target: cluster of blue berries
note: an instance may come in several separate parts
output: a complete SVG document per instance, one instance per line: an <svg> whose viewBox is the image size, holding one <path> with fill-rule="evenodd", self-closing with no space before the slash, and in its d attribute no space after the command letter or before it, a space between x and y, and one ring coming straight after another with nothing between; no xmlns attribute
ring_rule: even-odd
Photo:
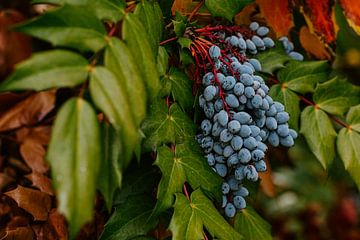
<svg viewBox="0 0 360 240"><path fill-rule="evenodd" d="M267 149L266 142L276 147L280 145L291 148L297 135L296 131L289 128L288 121L290 117L281 103L275 101L268 95L269 89L262 77L255 73L261 71L261 63L255 58L246 58L247 53L254 55L257 51L261 51L274 46L274 42L265 35L270 31L267 27L262 27L253 22L249 28L258 34L247 40L239 33L226 37L224 32L219 33L224 41L220 44L211 46L208 52L211 59L208 70L202 77L203 92L199 97L199 104L203 111L205 117L201 123L201 132L196 138L203 149L208 163L218 175L224 179L221 190L223 194L222 206L227 217L233 217L237 211L246 207L245 197L250 193L244 185L244 180L257 181L259 177L258 172L266 171L265 153ZM236 54L231 54L227 49L236 50Z"/></svg>
<svg viewBox="0 0 360 240"><path fill-rule="evenodd" d="M303 55L298 52L294 51L294 45L286 36L282 36L284 37L279 38L279 40L282 44L285 51L292 59L300 61L303 61L304 59Z"/></svg>

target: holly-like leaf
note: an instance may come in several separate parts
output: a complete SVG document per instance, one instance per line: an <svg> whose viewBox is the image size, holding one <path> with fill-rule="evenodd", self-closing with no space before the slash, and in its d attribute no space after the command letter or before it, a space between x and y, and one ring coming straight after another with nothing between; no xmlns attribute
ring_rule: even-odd
<svg viewBox="0 0 360 240"><path fill-rule="evenodd" d="M147 88L148 93L150 98L154 98L157 94L160 89L160 82L156 64L156 59L152 51L151 44L149 38L145 29L137 15L132 14L128 14L124 19L122 33L123 33L123 37L131 52L138 63L140 72Z"/></svg>
<svg viewBox="0 0 360 240"><path fill-rule="evenodd" d="M238 13L239 13L242 8L253 1L254 0L230 0L226 1L218 0L205 0L205 4L213 16L223 17L230 21L232 21L233 17Z"/></svg>
<svg viewBox="0 0 360 240"><path fill-rule="evenodd" d="M162 12L157 2L143 1L137 4L134 14L137 15L140 21L143 25L147 34L147 37L154 56L157 58L159 43L162 36L162 32L164 24L163 19Z"/></svg>
<svg viewBox="0 0 360 240"><path fill-rule="evenodd" d="M188 109L192 107L193 106L194 98L192 95L192 83L186 74L180 70L176 68L171 68L167 76L164 78L169 84L165 83L165 85L169 85L169 88L174 100L184 109Z"/></svg>
<svg viewBox="0 0 360 240"><path fill-rule="evenodd" d="M171 207L174 201L174 194L182 191L182 189L184 182L188 182L194 190L199 187L220 201L220 191L221 179L207 164L205 159L202 155L201 149L199 150L196 142L189 140L187 143L176 145L173 151L169 147L165 146L158 148L157 158L155 163L161 170L163 175L158 187L158 196L157 194L158 201L154 209L154 213L157 214Z"/></svg>
<svg viewBox="0 0 360 240"><path fill-rule="evenodd" d="M57 194L56 195L59 203L58 210L68 219L70 234L73 238L83 224L92 219L97 177L101 156L100 129L95 111L89 103L80 98L72 98L65 103L60 109L57 115L52 132L52 135L48 149L47 155L47 159L51 166L53 183Z"/></svg>
<svg viewBox="0 0 360 240"><path fill-rule="evenodd" d="M244 209L236 214L234 227L239 233L240 231L245 238L245 239L250 240L256 240L260 239L265 240L269 240L273 239L271 235L271 225L260 216L251 206L247 206L246 209Z"/></svg>
<svg viewBox="0 0 360 240"><path fill-rule="evenodd" d="M345 121L349 124L349 128L342 128L339 133L337 140L337 149L346 169L354 180L360 190L360 178L359 174L360 168L360 152L359 148L360 144L360 104L351 108L348 113Z"/></svg>
<svg viewBox="0 0 360 240"><path fill-rule="evenodd" d="M181 38L178 38L177 42L180 44L181 48L185 48L189 49L191 44L192 44L192 40L188 38L184 37L179 37Z"/></svg>
<svg viewBox="0 0 360 240"><path fill-rule="evenodd" d="M191 120L186 114L187 113L182 112L178 104L175 103L171 105L169 109L167 107L164 100L158 100L151 105L149 117L145 119L144 123L142 124L142 128L146 137L144 141L144 147L146 151L156 150L157 147L165 143L180 143L184 141L186 137L193 136L196 127Z"/></svg>
<svg viewBox="0 0 360 240"><path fill-rule="evenodd" d="M66 50L53 50L35 54L29 59L17 65L15 70L0 86L0 91L29 90L34 90L39 91L57 87L73 87L82 83L85 81L88 75L88 61L80 55Z"/></svg>
<svg viewBox="0 0 360 240"><path fill-rule="evenodd" d="M159 51L157 57L157 68L160 76L164 76L167 73L168 67L169 56L165 48L166 47L160 46L158 50Z"/></svg>
<svg viewBox="0 0 360 240"><path fill-rule="evenodd" d="M119 240L117 239L128 240L133 239L138 236L141 236L147 234L147 232L155 227L157 223L157 219L153 218L150 218L153 206L152 199L145 195L138 195L127 198L129 199L126 202L117 207L109 220L106 224L103 232L100 238L102 240Z"/></svg>
<svg viewBox="0 0 360 240"><path fill-rule="evenodd" d="M256 3L259 5L261 13L265 18L268 25L270 25L276 34L277 38L288 35L289 31L294 25L293 19L293 15L291 9L289 0L273 0L270 2L266 0L256 0Z"/></svg>
<svg viewBox="0 0 360 240"><path fill-rule="evenodd" d="M312 106L307 106L303 111L301 115L301 127L300 131L304 136L307 142L310 149L320 162L325 170L328 168L332 162L335 156L334 143L337 135L331 122L331 121L324 111L316 108Z"/></svg>
<svg viewBox="0 0 360 240"><path fill-rule="evenodd" d="M342 115L352 106L360 103L360 88L354 86L350 83L344 79L341 79L336 77L331 80L324 83L318 85L313 96L314 102L323 110L329 113L337 115Z"/></svg>
<svg viewBox="0 0 360 240"><path fill-rule="evenodd" d="M100 166L100 170L98 179L97 183L97 187L104 197L107 208L111 210L114 195L115 191L121 186L122 178L122 168L121 161L123 158L121 157L122 149L121 137L117 131L111 126L107 124L103 124L101 130L102 128L102 137L103 149L102 160Z"/></svg>
<svg viewBox="0 0 360 240"><path fill-rule="evenodd" d="M302 93L302 94L310 92L314 92L316 82L317 83L326 81L331 67L327 63L327 61L308 61L304 62L296 61L290 61L286 66L286 68L280 70L277 76L280 82L284 83L290 89L296 92Z"/></svg>
<svg viewBox="0 0 360 240"><path fill-rule="evenodd" d="M187 199L183 194L177 193L176 196L176 201L174 207L174 214L171 220L169 228L172 231L174 240L184 240L203 239L203 233L204 227L214 238L224 240L237 240L242 239L242 236L222 217L209 199L204 195L200 189L196 189L191 195L190 199Z"/></svg>
<svg viewBox="0 0 360 240"><path fill-rule="evenodd" d="M56 46L61 46L73 48L83 51L93 51L95 52L103 48L106 44L106 31L101 21L96 18L92 13L85 8L80 6L66 5L53 11L46 12L42 15L15 28L15 30L22 32L49 42Z"/></svg>
<svg viewBox="0 0 360 240"><path fill-rule="evenodd" d="M299 118L300 112L299 102L300 102L299 98L296 93L295 93L291 90L284 84L276 84L271 87L269 94L273 99L280 102L284 105L287 112L289 113L290 117L289 123L290 127L296 130L298 129Z"/></svg>
<svg viewBox="0 0 360 240"><path fill-rule="evenodd" d="M127 6L124 0L115 1L113 0L33 0L31 4L45 4L43 3L51 4L62 5L66 4L85 7L90 11L96 15L100 20L108 20L114 22L120 21L125 13L124 8Z"/></svg>
<svg viewBox="0 0 360 240"><path fill-rule="evenodd" d="M269 50L264 52L257 55L257 59L260 61L262 68L261 72L272 74L277 70L278 70L285 67L285 63L290 60L290 57L287 55L285 53L282 49L271 49Z"/></svg>
<svg viewBox="0 0 360 240"><path fill-rule="evenodd" d="M137 64L126 44L117 38L114 37L109 40L109 43L105 51L105 65L108 69L112 71L117 78L118 83L124 91L125 97L129 103L135 120L137 125L141 123L145 116L146 112L146 92L143 80L136 64Z"/></svg>

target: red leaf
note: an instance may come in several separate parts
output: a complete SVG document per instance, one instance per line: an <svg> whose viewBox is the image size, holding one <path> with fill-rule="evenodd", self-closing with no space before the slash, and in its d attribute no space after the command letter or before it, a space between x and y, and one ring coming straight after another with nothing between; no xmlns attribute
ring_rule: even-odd
<svg viewBox="0 0 360 240"><path fill-rule="evenodd" d="M48 214L51 208L51 200L49 196L45 193L18 185L19 186L15 189L4 194L13 199L17 202L18 206L26 211L31 214L34 218L34 220L45 221L48 219Z"/></svg>
<svg viewBox="0 0 360 240"><path fill-rule="evenodd" d="M360 34L360 1L346 0L340 0L340 4L344 12L348 22L351 27L356 31L359 36Z"/></svg>
<svg viewBox="0 0 360 240"><path fill-rule="evenodd" d="M271 26L275 33L278 38L284 36L288 35L289 30L294 26L292 12L288 0L271 0L273 1L265 0L256 0L256 2L259 6L262 14L266 20L269 26Z"/></svg>
<svg viewBox="0 0 360 240"><path fill-rule="evenodd" d="M304 12L305 21L306 20L309 27L310 33L315 33L322 38L323 38L326 43L332 43L336 40L336 36L337 26L335 26L334 16L333 1L329 0L324 0L320 1L316 0L305 0L306 5L304 7L305 11Z"/></svg>

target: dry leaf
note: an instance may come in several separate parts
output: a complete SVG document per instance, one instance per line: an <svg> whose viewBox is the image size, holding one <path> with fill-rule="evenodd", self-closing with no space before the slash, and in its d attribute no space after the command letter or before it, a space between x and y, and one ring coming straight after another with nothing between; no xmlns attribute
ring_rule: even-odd
<svg viewBox="0 0 360 240"><path fill-rule="evenodd" d="M6 235L0 240L31 240L35 239L35 237L34 233L31 228L32 227L18 227L18 228L11 230L6 230Z"/></svg>
<svg viewBox="0 0 360 240"><path fill-rule="evenodd" d="M24 59L28 58L31 54L31 38L21 33L13 32L9 30L11 26L15 24L25 20L21 13L14 10L5 10L0 12L0 76L3 76L10 72L13 69L14 65Z"/></svg>
<svg viewBox="0 0 360 240"><path fill-rule="evenodd" d="M251 22L251 16L255 14L257 11L257 5L254 3L247 5L235 16L234 21L236 25L249 25Z"/></svg>
<svg viewBox="0 0 360 240"><path fill-rule="evenodd" d="M0 193L7 187L12 183L15 182L15 179L8 175L4 173L0 173Z"/></svg>
<svg viewBox="0 0 360 240"><path fill-rule="evenodd" d="M304 16L308 26L311 33L314 33L324 39L325 42L329 44L333 43L336 39L336 35L338 28L336 24L334 12L334 3L330 0L325 0L321 1L315 0L305 0L305 5L301 12L302 12Z"/></svg>
<svg viewBox="0 0 360 240"><path fill-rule="evenodd" d="M16 132L16 138L18 142L25 142L25 140L30 139L38 142L39 143L44 146L48 145L50 139L51 133L51 126L38 126L40 127L30 128L25 128L27 127L22 128L17 131Z"/></svg>
<svg viewBox="0 0 360 240"><path fill-rule="evenodd" d="M306 26L304 26L300 29L299 38L300 42L303 48L309 53L314 56L318 59L331 59L332 57L325 44L320 41L320 40L316 35L312 34Z"/></svg>
<svg viewBox="0 0 360 240"><path fill-rule="evenodd" d="M13 93L7 92L5 93L1 93L0 96L0 103L1 101L0 108L0 115L4 114L2 113L4 112L12 107L18 103L23 100L30 95L30 92L18 93Z"/></svg>
<svg viewBox="0 0 360 240"><path fill-rule="evenodd" d="M48 164L46 163L44 158L46 153L44 147L37 141L30 138L29 137L20 147L20 153L26 163L32 170L34 172L42 173L43 174L47 172L49 168Z"/></svg>
<svg viewBox="0 0 360 240"><path fill-rule="evenodd" d="M51 180L43 174L35 172L32 172L32 173L25 176L28 179L32 182L32 186L36 187L42 191L52 196L56 195L55 194L51 184Z"/></svg>
<svg viewBox="0 0 360 240"><path fill-rule="evenodd" d="M52 90L50 91L37 93L30 96L13 107L1 115L0 120L0 131L5 131L20 127L26 125L24 126L32 125L40 121L54 108L55 100L55 96L56 90Z"/></svg>
<svg viewBox="0 0 360 240"><path fill-rule="evenodd" d="M175 0L172 7L172 14L174 15L176 11L177 11L185 15L186 14L190 14L194 8L198 3L199 2L194 2L191 0Z"/></svg>
<svg viewBox="0 0 360 240"><path fill-rule="evenodd" d="M4 194L13 199L17 202L18 206L26 211L31 214L34 218L34 220L45 221L48 219L48 214L51 208L51 200L49 196L45 193L18 185L19 186L15 189Z"/></svg>
<svg viewBox="0 0 360 240"><path fill-rule="evenodd" d="M269 164L268 158L265 159L267 167L267 171L258 173L260 178L261 178L260 185L261 188L264 193L269 197L275 197L276 193L276 191L274 183L272 177L272 172L270 166L270 162Z"/></svg>
<svg viewBox="0 0 360 240"><path fill-rule="evenodd" d="M346 0L340 0L340 4L343 10L346 17L347 17L347 21L357 34L360 35L360 1Z"/></svg>
<svg viewBox="0 0 360 240"><path fill-rule="evenodd" d="M267 21L267 24L272 27L272 28L276 34L277 38L288 35L289 31L294 25L292 12L288 0L271 0L273 1L265 0L256 0L256 3L259 5L261 13Z"/></svg>
<svg viewBox="0 0 360 240"><path fill-rule="evenodd" d="M56 233L59 240L63 240L68 239L68 234L67 225L64 216L57 212L56 208L52 209L49 215L49 223L52 227L55 232Z"/></svg>
<svg viewBox="0 0 360 240"><path fill-rule="evenodd" d="M31 226L36 236L36 239L56 240L58 239L53 232L51 227L48 222L44 222L44 223L33 225Z"/></svg>

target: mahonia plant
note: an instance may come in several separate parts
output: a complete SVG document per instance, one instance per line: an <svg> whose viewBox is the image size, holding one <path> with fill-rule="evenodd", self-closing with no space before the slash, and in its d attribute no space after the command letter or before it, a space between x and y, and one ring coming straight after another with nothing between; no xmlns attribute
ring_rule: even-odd
<svg viewBox="0 0 360 240"><path fill-rule="evenodd" d="M252 207L258 187L259 172L266 171L269 163L266 156L268 145L291 147L298 141L307 141L309 149L326 169L330 166L337 152L355 182L359 185L360 157L356 148L360 143L360 108L359 89L335 73L330 74L330 65L325 61L306 61L302 54L294 50L294 45L286 35L278 39L269 37L270 28L255 22L248 25L235 25L230 21L249 1L229 1L205 0L206 7L217 20L208 25L190 21L201 5L187 18L179 13L172 15L167 1L83 0L34 0L33 4L42 3L52 4L56 7L18 26L14 29L49 43L53 48L40 51L18 65L10 76L0 84L0 92L30 90L43 91L55 88L60 96L63 87L71 90L59 98L51 139L46 156L49 163L59 211L68 220L71 239L75 238L84 224L93 218L96 193L104 199L107 211L111 215L99 239L153 239L148 233L159 226L168 228L167 236L175 240L192 239L271 239L271 227Z"/></svg>

